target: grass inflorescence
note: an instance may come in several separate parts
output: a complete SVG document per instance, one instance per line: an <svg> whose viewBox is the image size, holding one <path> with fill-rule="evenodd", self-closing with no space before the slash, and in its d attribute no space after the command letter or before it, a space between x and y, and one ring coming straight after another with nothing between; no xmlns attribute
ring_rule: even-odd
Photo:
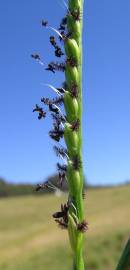
<svg viewBox="0 0 130 270"><path fill-rule="evenodd" d="M51 61L44 69L54 74L58 72L63 72L65 75L65 80L61 86L57 87L51 85L47 85L55 92L58 97L51 99L43 97L41 99L42 104L48 107L47 110L36 104L36 106L33 111L38 113L38 119L40 120L46 117L47 111L50 112L53 120L53 128L49 131L49 135L57 144L64 138L66 146L65 152L62 147L54 146L56 154L64 161L61 165L58 161L57 166L59 178L59 182L62 186L64 180L68 182L69 194L66 204L61 204L61 210L52 215L60 227L68 229L69 237L72 250L74 263L76 270L84 270L84 264L82 252L83 246L83 233L87 231L88 227L88 224L84 217L83 196L83 174L82 151L82 40L83 0L69 0L68 2L67 11L64 17L61 21L58 30L49 25L48 21L42 19L42 26L53 31L54 35L51 35L49 39L53 49L55 57L60 58L60 61ZM36 53L31 55L33 59L43 65L40 55ZM37 186L36 190L43 188L49 188L51 184L46 183ZM63 114L61 106L64 106L65 115ZM59 39L57 39L55 35L58 35ZM63 46L61 47L61 42Z"/></svg>

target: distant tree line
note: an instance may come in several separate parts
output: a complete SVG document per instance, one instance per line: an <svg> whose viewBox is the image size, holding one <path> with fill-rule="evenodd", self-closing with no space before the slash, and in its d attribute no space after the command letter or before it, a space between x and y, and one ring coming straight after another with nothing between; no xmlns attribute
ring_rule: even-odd
<svg viewBox="0 0 130 270"><path fill-rule="evenodd" d="M67 191L68 189L66 181L63 182L62 187L61 184L59 182L59 178L57 174L54 174L46 179L45 182L47 181L49 184L50 186L52 183L52 188L45 188L41 189L37 192L36 190L37 184L28 184L22 184L10 183L1 178L0 179L0 198L2 197L6 197L28 195L42 195L54 192L55 192L57 187L57 189L63 191ZM39 184L43 184L44 182L44 181L40 183L37 183ZM55 186L56 188L54 188Z"/></svg>
<svg viewBox="0 0 130 270"><path fill-rule="evenodd" d="M36 191L37 184L17 184L6 182L4 179L0 178L0 198L5 197L17 196L28 195L37 195L35 196L43 195L54 192L56 190L54 189L46 188L42 189L37 192ZM57 187L59 190L63 191L67 191L68 189L66 181L63 182L62 187L59 183L59 179L57 174L54 174L45 180L50 182L48 183L52 183L53 187ZM89 185L87 182L87 189L90 188L96 188L110 187L110 185L108 186L103 186L99 185L95 186ZM130 183L130 181L128 180L124 182L125 185L129 185ZM86 185L85 188L86 190ZM41 183L42 185L42 182Z"/></svg>
<svg viewBox="0 0 130 270"><path fill-rule="evenodd" d="M15 184L7 183L5 180L1 179L0 180L0 197L18 196L21 195L28 195L34 193L34 187L30 184Z"/></svg>

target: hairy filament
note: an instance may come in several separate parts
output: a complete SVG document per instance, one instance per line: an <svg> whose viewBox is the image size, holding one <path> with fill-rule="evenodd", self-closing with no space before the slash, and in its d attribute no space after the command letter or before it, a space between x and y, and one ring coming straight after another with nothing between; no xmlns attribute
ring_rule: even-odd
<svg viewBox="0 0 130 270"><path fill-rule="evenodd" d="M61 96L60 90L59 92L55 87L54 87L50 84L44 84L42 83L43 86L47 86L53 90L57 95Z"/></svg>

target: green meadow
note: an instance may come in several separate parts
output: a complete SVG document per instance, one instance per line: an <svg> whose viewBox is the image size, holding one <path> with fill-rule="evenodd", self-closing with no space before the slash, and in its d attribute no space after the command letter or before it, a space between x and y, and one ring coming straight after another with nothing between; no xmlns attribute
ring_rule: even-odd
<svg viewBox="0 0 130 270"><path fill-rule="evenodd" d="M46 195L42 196L29 196L1 199L0 200L0 270L59 270L57 269L67 270L72 269L71 252L69 245L67 231L59 229L51 217L53 213L59 210L61 202L66 202L67 195L58 198L54 195ZM86 209L86 218L89 223L89 229L85 236L85 247L84 252L86 263L86 270L112 270L116 269L116 266L123 248L130 235L130 185L118 187L93 189L88 190L85 201Z"/></svg>

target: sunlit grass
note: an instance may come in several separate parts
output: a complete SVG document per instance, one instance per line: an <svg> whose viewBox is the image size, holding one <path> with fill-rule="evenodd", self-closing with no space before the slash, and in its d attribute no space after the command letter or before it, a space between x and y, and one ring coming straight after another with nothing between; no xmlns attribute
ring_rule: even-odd
<svg viewBox="0 0 130 270"><path fill-rule="evenodd" d="M4 199L0 200L0 270L31 270L35 269L39 270L46 269L53 270L64 269L71 269L71 251L69 247L67 232L59 229L51 218L52 213L58 210L61 202L66 201L67 197L66 195L60 198L50 195L51 196L37 197L32 196ZM130 234L130 218L129 220L130 205L129 201L130 195L130 186L124 186L126 187L111 188L105 189L89 190L85 201L86 207L86 217L89 222L89 229L86 235L85 248L85 257L88 270L110 270L115 269L117 263L122 249L126 241Z"/></svg>

